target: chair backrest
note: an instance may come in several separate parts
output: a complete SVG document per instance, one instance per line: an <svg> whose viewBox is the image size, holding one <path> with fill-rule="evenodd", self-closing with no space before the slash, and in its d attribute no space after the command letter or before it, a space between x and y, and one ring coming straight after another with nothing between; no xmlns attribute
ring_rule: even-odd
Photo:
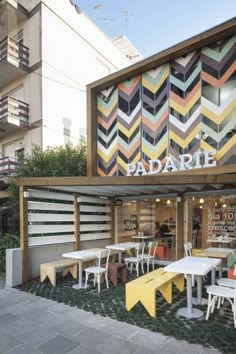
<svg viewBox="0 0 236 354"><path fill-rule="evenodd" d="M149 256L153 255L155 258L156 250L158 245L158 241L154 242L156 241L151 241L149 242L148 243L148 247L149 251L148 252Z"/></svg>
<svg viewBox="0 0 236 354"><path fill-rule="evenodd" d="M184 246L185 254L187 257L192 255L192 246L191 242L187 242L189 243L185 243Z"/></svg>
<svg viewBox="0 0 236 354"><path fill-rule="evenodd" d="M106 249L98 251L97 256L97 265L100 270L101 264L101 260L105 258L106 258L106 265L105 267L107 271L108 267L108 266L110 255L111 250Z"/></svg>
<svg viewBox="0 0 236 354"><path fill-rule="evenodd" d="M144 253L145 243L144 242L138 243L136 247L135 246L137 254L137 258L141 256L143 256Z"/></svg>

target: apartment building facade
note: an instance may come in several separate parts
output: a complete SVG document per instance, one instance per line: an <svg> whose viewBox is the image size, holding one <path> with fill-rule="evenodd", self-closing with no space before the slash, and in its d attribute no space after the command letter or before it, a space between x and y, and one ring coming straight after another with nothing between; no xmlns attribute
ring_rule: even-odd
<svg viewBox="0 0 236 354"><path fill-rule="evenodd" d="M31 0L2 0L0 4L0 138L1 168L3 173L14 170L18 157L23 153L30 153L33 144L37 144L44 149L48 146L62 145L68 142L78 143L79 139L86 137L86 87L88 83L112 73L131 64L130 59L78 8L73 1L65 0Z"/></svg>

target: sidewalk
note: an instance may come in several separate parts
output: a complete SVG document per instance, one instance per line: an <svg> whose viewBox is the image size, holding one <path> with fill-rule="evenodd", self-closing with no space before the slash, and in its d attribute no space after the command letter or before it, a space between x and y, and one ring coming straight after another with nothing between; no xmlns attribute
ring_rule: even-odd
<svg viewBox="0 0 236 354"><path fill-rule="evenodd" d="M41 353L50 354L62 354L66 353L71 354L129 354L133 353L138 354L176 354L180 353L185 354L219 354L217 350L205 348L199 345L192 344L182 341L178 341L171 337L167 337L161 334L152 332L141 328L100 316L62 304L11 288L1 287L4 281L0 279L0 354L37 354Z"/></svg>

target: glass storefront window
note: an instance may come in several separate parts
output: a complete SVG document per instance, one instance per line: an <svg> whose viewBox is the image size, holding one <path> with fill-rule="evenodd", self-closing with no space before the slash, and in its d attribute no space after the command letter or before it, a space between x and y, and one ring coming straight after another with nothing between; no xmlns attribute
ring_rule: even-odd
<svg viewBox="0 0 236 354"><path fill-rule="evenodd" d="M192 218L189 218L191 225L189 225L190 235L190 239L194 248L202 249L211 247L236 248L236 194L228 192L227 193L220 195L195 196L189 197L190 215L192 214Z"/></svg>

